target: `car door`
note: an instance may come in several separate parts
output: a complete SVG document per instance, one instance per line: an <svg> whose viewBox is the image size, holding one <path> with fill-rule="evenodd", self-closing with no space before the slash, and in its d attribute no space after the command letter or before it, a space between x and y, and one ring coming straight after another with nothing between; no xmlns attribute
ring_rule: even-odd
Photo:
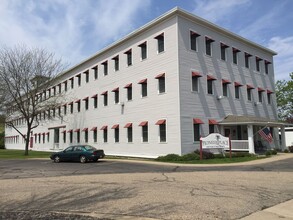
<svg viewBox="0 0 293 220"><path fill-rule="evenodd" d="M73 150L73 160L75 161L79 161L80 159L80 155L81 155L83 150L81 146L75 146Z"/></svg>
<svg viewBox="0 0 293 220"><path fill-rule="evenodd" d="M73 152L74 147L72 146L67 148L63 151L62 158L62 160L67 161L68 161L72 160Z"/></svg>

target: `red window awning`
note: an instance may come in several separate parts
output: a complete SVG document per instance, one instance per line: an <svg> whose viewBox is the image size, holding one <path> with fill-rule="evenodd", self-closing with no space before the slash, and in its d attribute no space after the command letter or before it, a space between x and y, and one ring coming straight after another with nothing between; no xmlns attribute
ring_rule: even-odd
<svg viewBox="0 0 293 220"><path fill-rule="evenodd" d="M130 49L126 51L125 50L124 54L128 54L132 52L132 49Z"/></svg>
<svg viewBox="0 0 293 220"><path fill-rule="evenodd" d="M234 82L235 87L244 86L238 82Z"/></svg>
<svg viewBox="0 0 293 220"><path fill-rule="evenodd" d="M207 80L216 80L216 78L215 77L211 75L207 75Z"/></svg>
<svg viewBox="0 0 293 220"><path fill-rule="evenodd" d="M251 57L252 55L246 52L245 53L246 58L247 57Z"/></svg>
<svg viewBox="0 0 293 220"><path fill-rule="evenodd" d="M88 100L89 97L86 97L81 100L85 101Z"/></svg>
<svg viewBox="0 0 293 220"><path fill-rule="evenodd" d="M230 84L232 82L226 79L222 79L222 84Z"/></svg>
<svg viewBox="0 0 293 220"><path fill-rule="evenodd" d="M207 41L214 42L214 41L211 37L205 36L205 40Z"/></svg>
<svg viewBox="0 0 293 220"><path fill-rule="evenodd" d="M81 77L81 74L78 74L74 77Z"/></svg>
<svg viewBox="0 0 293 220"><path fill-rule="evenodd" d="M105 92L101 93L101 95L105 95L109 92L107 91L103 91Z"/></svg>
<svg viewBox="0 0 293 220"><path fill-rule="evenodd" d="M92 129L91 127L91 131L96 131L97 129L97 127L93 127Z"/></svg>
<svg viewBox="0 0 293 220"><path fill-rule="evenodd" d="M256 60L258 61L263 60L261 58L256 56Z"/></svg>
<svg viewBox="0 0 293 220"><path fill-rule="evenodd" d="M165 77L165 73L162 73L158 75L154 78L156 79L163 78Z"/></svg>
<svg viewBox="0 0 293 220"><path fill-rule="evenodd" d="M80 99L79 99L74 102L76 103L80 102Z"/></svg>
<svg viewBox="0 0 293 220"><path fill-rule="evenodd" d="M236 53L240 52L240 50L236 48L233 47L232 49L234 53L235 51Z"/></svg>
<svg viewBox="0 0 293 220"><path fill-rule="evenodd" d="M144 121L140 123L139 126L147 126L148 125L148 121Z"/></svg>
<svg viewBox="0 0 293 220"><path fill-rule="evenodd" d="M126 88L132 87L132 83L130 83L125 86L123 87Z"/></svg>
<svg viewBox="0 0 293 220"><path fill-rule="evenodd" d="M116 92L119 91L119 87L118 87L114 89L113 88L112 92Z"/></svg>
<svg viewBox="0 0 293 220"><path fill-rule="evenodd" d="M114 124L116 125L113 125L111 129L114 129L119 128L119 124Z"/></svg>
<svg viewBox="0 0 293 220"><path fill-rule="evenodd" d="M162 120L158 120L155 125L159 125L166 124L166 120L164 119L160 119Z"/></svg>
<svg viewBox="0 0 293 220"><path fill-rule="evenodd" d="M273 91L267 89L267 94L269 94L273 93Z"/></svg>
<svg viewBox="0 0 293 220"><path fill-rule="evenodd" d="M71 129L66 132L68 133L73 132L73 130Z"/></svg>
<svg viewBox="0 0 293 220"><path fill-rule="evenodd" d="M139 81L138 84L142 84L147 83L147 79L143 79Z"/></svg>
<svg viewBox="0 0 293 220"><path fill-rule="evenodd" d="M68 105L66 104L66 103L62 105L64 106Z"/></svg>
<svg viewBox="0 0 293 220"><path fill-rule="evenodd" d="M60 133L66 133L66 130L64 130Z"/></svg>
<svg viewBox="0 0 293 220"><path fill-rule="evenodd" d="M194 124L204 124L204 123L201 119L197 118L194 118L193 121Z"/></svg>
<svg viewBox="0 0 293 220"><path fill-rule="evenodd" d="M271 62L267 60L265 60L265 64L271 64Z"/></svg>
<svg viewBox="0 0 293 220"><path fill-rule="evenodd" d="M208 121L210 125L217 125L219 123L217 121L213 119L209 119Z"/></svg>
<svg viewBox="0 0 293 220"><path fill-rule="evenodd" d="M258 91L261 92L265 91L264 90L263 88L258 87Z"/></svg>
<svg viewBox="0 0 293 220"><path fill-rule="evenodd" d="M146 41L142 42L142 43L138 45L138 47L142 47L142 46L146 45L147 42Z"/></svg>
<svg viewBox="0 0 293 220"><path fill-rule="evenodd" d="M247 89L254 89L254 87L250 85L247 85Z"/></svg>
<svg viewBox="0 0 293 220"><path fill-rule="evenodd" d="M113 57L112 60L116 60L119 59L119 55L117 55Z"/></svg>
<svg viewBox="0 0 293 220"><path fill-rule="evenodd" d="M96 94L92 96L91 97L91 98L95 98L99 95Z"/></svg>
<svg viewBox="0 0 293 220"><path fill-rule="evenodd" d="M220 43L221 47L226 48L230 47L226 44L222 42Z"/></svg>
<svg viewBox="0 0 293 220"><path fill-rule="evenodd" d="M81 130L79 129L75 129L74 132L79 132Z"/></svg>
<svg viewBox="0 0 293 220"><path fill-rule="evenodd" d="M132 127L132 123L128 123L123 127L126 128Z"/></svg>
<svg viewBox="0 0 293 220"><path fill-rule="evenodd" d="M200 72L192 71L192 77L202 77L202 74Z"/></svg>
<svg viewBox="0 0 293 220"><path fill-rule="evenodd" d="M88 131L88 128L85 128L81 131Z"/></svg>
<svg viewBox="0 0 293 220"><path fill-rule="evenodd" d="M164 33L162 33L160 34L153 38L155 38L156 39L160 37L164 36Z"/></svg>
<svg viewBox="0 0 293 220"><path fill-rule="evenodd" d="M46 135L49 135L49 132L46 132Z"/></svg>
<svg viewBox="0 0 293 220"><path fill-rule="evenodd" d="M70 102L69 104L68 102L68 105L72 105L73 103L74 102Z"/></svg>
<svg viewBox="0 0 293 220"><path fill-rule="evenodd" d="M104 126L99 130L106 130L108 127L109 126Z"/></svg>

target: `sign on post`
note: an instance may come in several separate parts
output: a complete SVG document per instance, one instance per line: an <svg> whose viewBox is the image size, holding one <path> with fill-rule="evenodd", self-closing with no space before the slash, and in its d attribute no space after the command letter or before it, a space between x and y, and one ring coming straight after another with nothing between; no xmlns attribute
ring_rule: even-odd
<svg viewBox="0 0 293 220"><path fill-rule="evenodd" d="M229 148L230 154L230 159L231 157L231 149L230 138L224 136L218 133L212 133L208 135L208 136L200 138L200 158L202 161L202 150L205 149L220 149Z"/></svg>

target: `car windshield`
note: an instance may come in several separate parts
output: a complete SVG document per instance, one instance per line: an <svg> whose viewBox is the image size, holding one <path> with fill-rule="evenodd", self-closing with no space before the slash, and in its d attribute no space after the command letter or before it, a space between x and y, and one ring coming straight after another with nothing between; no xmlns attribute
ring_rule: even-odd
<svg viewBox="0 0 293 220"><path fill-rule="evenodd" d="M87 145L83 147L88 151L95 151L97 149L91 146Z"/></svg>

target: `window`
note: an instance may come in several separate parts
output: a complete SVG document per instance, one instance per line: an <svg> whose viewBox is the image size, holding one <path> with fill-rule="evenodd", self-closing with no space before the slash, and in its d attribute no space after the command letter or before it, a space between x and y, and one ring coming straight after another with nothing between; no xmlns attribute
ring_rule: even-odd
<svg viewBox="0 0 293 220"><path fill-rule="evenodd" d="M197 39L200 35L195 32L191 31L190 32L190 49L194 51L197 51Z"/></svg>
<svg viewBox="0 0 293 220"><path fill-rule="evenodd" d="M59 106L58 109L58 115L60 118L61 114L61 106Z"/></svg>
<svg viewBox="0 0 293 220"><path fill-rule="evenodd" d="M159 94L165 93L165 73L163 73L158 75L154 78L158 79L158 90Z"/></svg>
<svg viewBox="0 0 293 220"><path fill-rule="evenodd" d="M131 66L132 64L132 49L129 50L125 52L125 53L127 57L127 66Z"/></svg>
<svg viewBox="0 0 293 220"><path fill-rule="evenodd" d="M101 94L102 96L103 94L104 99L103 97L103 102L104 106L107 106L108 104L108 92L106 91Z"/></svg>
<svg viewBox="0 0 293 220"><path fill-rule="evenodd" d="M43 138L43 143L45 143L45 133L42 134Z"/></svg>
<svg viewBox="0 0 293 220"><path fill-rule="evenodd" d="M127 128L127 141L128 143L132 143L133 141L133 134L132 123L128 123L123 127L126 128Z"/></svg>
<svg viewBox="0 0 293 220"><path fill-rule="evenodd" d="M90 98L93 98L93 103L94 101L93 105L94 103L94 108L97 108L98 106L98 99L97 95L95 95Z"/></svg>
<svg viewBox="0 0 293 220"><path fill-rule="evenodd" d="M108 75L108 61L103 62L102 64L104 68L104 76Z"/></svg>
<svg viewBox="0 0 293 220"><path fill-rule="evenodd" d="M67 81L62 82L64 83L64 91L67 91L68 89L68 88L67 84L68 86Z"/></svg>
<svg viewBox="0 0 293 220"><path fill-rule="evenodd" d="M248 68L249 68L250 64L249 59L250 61L250 57L253 56L245 52L245 67Z"/></svg>
<svg viewBox="0 0 293 220"><path fill-rule="evenodd" d="M84 139L85 143L88 143L88 128L84 128L86 129L83 129L84 133Z"/></svg>
<svg viewBox="0 0 293 220"><path fill-rule="evenodd" d="M234 83L235 91L235 98L238 99L240 98L240 88L242 85L240 83L236 82Z"/></svg>
<svg viewBox="0 0 293 220"><path fill-rule="evenodd" d="M208 37L205 37L205 41L206 51L206 55L212 56L212 44L214 41L214 40Z"/></svg>
<svg viewBox="0 0 293 220"><path fill-rule="evenodd" d="M238 63L238 53L241 51L236 48L232 48L233 59L233 63L236 64Z"/></svg>
<svg viewBox="0 0 293 220"><path fill-rule="evenodd" d="M117 143L119 142L119 125L117 124L113 126L112 129L114 129L114 142Z"/></svg>
<svg viewBox="0 0 293 220"><path fill-rule="evenodd" d="M96 66L92 68L94 72L94 78L95 80L98 79L98 66Z"/></svg>
<svg viewBox="0 0 293 220"><path fill-rule="evenodd" d="M139 46L141 49L141 60L143 60L147 58L147 42L145 42L139 45Z"/></svg>
<svg viewBox="0 0 293 220"><path fill-rule="evenodd" d="M211 119L210 121L209 119L209 134L214 133L215 133L215 125L218 123L216 121Z"/></svg>
<svg viewBox="0 0 293 220"><path fill-rule="evenodd" d="M212 76L208 75L207 78L207 93L209 94L213 94L213 81L217 79Z"/></svg>
<svg viewBox="0 0 293 220"><path fill-rule="evenodd" d="M80 129L77 129L75 130L77 139L77 143L80 143Z"/></svg>
<svg viewBox="0 0 293 220"><path fill-rule="evenodd" d="M162 144L162 142L166 142L166 120L162 119L162 120L157 121L156 125L159 125L159 140Z"/></svg>
<svg viewBox="0 0 293 220"><path fill-rule="evenodd" d="M161 34L154 38L157 39L157 47L158 53L160 53L164 51L164 33Z"/></svg>
<svg viewBox="0 0 293 220"><path fill-rule="evenodd" d="M88 83L89 81L89 70L88 70L84 72L85 76L85 82Z"/></svg>
<svg viewBox="0 0 293 220"><path fill-rule="evenodd" d="M230 46L225 45L227 44L221 43L220 42L221 48L221 60L225 61L226 59L226 49Z"/></svg>
<svg viewBox="0 0 293 220"><path fill-rule="evenodd" d="M268 104L271 104L271 95L273 92L269 90L267 90L267 98Z"/></svg>
<svg viewBox="0 0 293 220"><path fill-rule="evenodd" d="M56 93L56 87L54 85L53 90L53 94L55 97Z"/></svg>
<svg viewBox="0 0 293 220"><path fill-rule="evenodd" d="M61 84L62 83L58 84L58 92L60 95L61 91L62 87L61 88Z"/></svg>
<svg viewBox="0 0 293 220"><path fill-rule="evenodd" d="M72 115L73 111L73 102L71 102L70 104L69 102L70 108L70 112Z"/></svg>
<svg viewBox="0 0 293 220"><path fill-rule="evenodd" d="M148 122L146 121L142 122L138 125L142 127L142 142L148 142Z"/></svg>
<svg viewBox="0 0 293 220"><path fill-rule="evenodd" d="M78 100L76 101L77 105L77 112L80 112L81 109L80 100Z"/></svg>
<svg viewBox="0 0 293 220"><path fill-rule="evenodd" d="M76 76L78 80L78 86L81 86L81 74L79 74Z"/></svg>
<svg viewBox="0 0 293 220"><path fill-rule="evenodd" d="M63 131L63 143L66 143L66 131Z"/></svg>
<svg viewBox="0 0 293 220"><path fill-rule="evenodd" d="M53 116L54 118L56 116L55 112L56 114L55 108L53 108L52 111Z"/></svg>
<svg viewBox="0 0 293 220"><path fill-rule="evenodd" d="M147 79L144 79L138 82L140 83L137 84L141 84L141 97L146 97L147 95Z"/></svg>
<svg viewBox="0 0 293 220"><path fill-rule="evenodd" d="M201 140L200 139L200 124L203 124L202 120L197 118L194 118L193 121L193 128L194 138L194 142L197 141Z"/></svg>
<svg viewBox="0 0 293 220"><path fill-rule="evenodd" d="M114 58L112 58L114 62L114 70L117 71L119 70L119 55L115 56Z"/></svg>
<svg viewBox="0 0 293 220"><path fill-rule="evenodd" d="M48 132L46 133L47 137L47 141L49 144L50 138L50 133Z"/></svg>
<svg viewBox="0 0 293 220"><path fill-rule="evenodd" d="M128 101L132 100L132 83L128 84L123 88L125 88L127 89L127 99Z"/></svg>
<svg viewBox="0 0 293 220"><path fill-rule="evenodd" d="M248 101L252 101L252 91L253 87L249 85L247 85L247 97Z"/></svg>
<svg viewBox="0 0 293 220"><path fill-rule="evenodd" d="M107 143L108 141L108 127L106 126L104 126L100 129L103 130L103 139L104 143Z"/></svg>
<svg viewBox="0 0 293 220"><path fill-rule="evenodd" d="M262 59L258 57L256 57L256 71L258 71L259 73L260 69L260 62Z"/></svg>
<svg viewBox="0 0 293 220"><path fill-rule="evenodd" d="M262 101L262 92L265 91L261 88L258 88L258 99L261 104Z"/></svg>
<svg viewBox="0 0 293 220"><path fill-rule="evenodd" d="M70 143L74 142L73 141L73 134L72 130L69 131L70 137L69 136L70 140Z"/></svg>
<svg viewBox="0 0 293 220"><path fill-rule="evenodd" d="M268 74L269 72L269 64L271 64L271 62L267 61L265 61L265 73Z"/></svg>
<svg viewBox="0 0 293 220"><path fill-rule="evenodd" d="M85 104L85 110L88 110L89 106L89 104L88 97L84 98L83 100Z"/></svg>
<svg viewBox="0 0 293 220"><path fill-rule="evenodd" d="M199 77L202 77L202 75L198 72L193 71L192 74L192 91L198 92L199 90Z"/></svg>
<svg viewBox="0 0 293 220"><path fill-rule="evenodd" d="M75 88L74 87L74 78L72 78L74 77L70 78L71 84L71 89Z"/></svg>
<svg viewBox="0 0 293 220"><path fill-rule="evenodd" d="M115 88L115 89L111 91L114 92L114 103L117 104L119 103L119 88Z"/></svg>
<svg viewBox="0 0 293 220"><path fill-rule="evenodd" d="M97 127L95 127L91 130L93 130L93 139L96 144L97 140Z"/></svg>
<svg viewBox="0 0 293 220"><path fill-rule="evenodd" d="M228 84L232 83L228 80L222 79L223 96L225 97L228 97Z"/></svg>

